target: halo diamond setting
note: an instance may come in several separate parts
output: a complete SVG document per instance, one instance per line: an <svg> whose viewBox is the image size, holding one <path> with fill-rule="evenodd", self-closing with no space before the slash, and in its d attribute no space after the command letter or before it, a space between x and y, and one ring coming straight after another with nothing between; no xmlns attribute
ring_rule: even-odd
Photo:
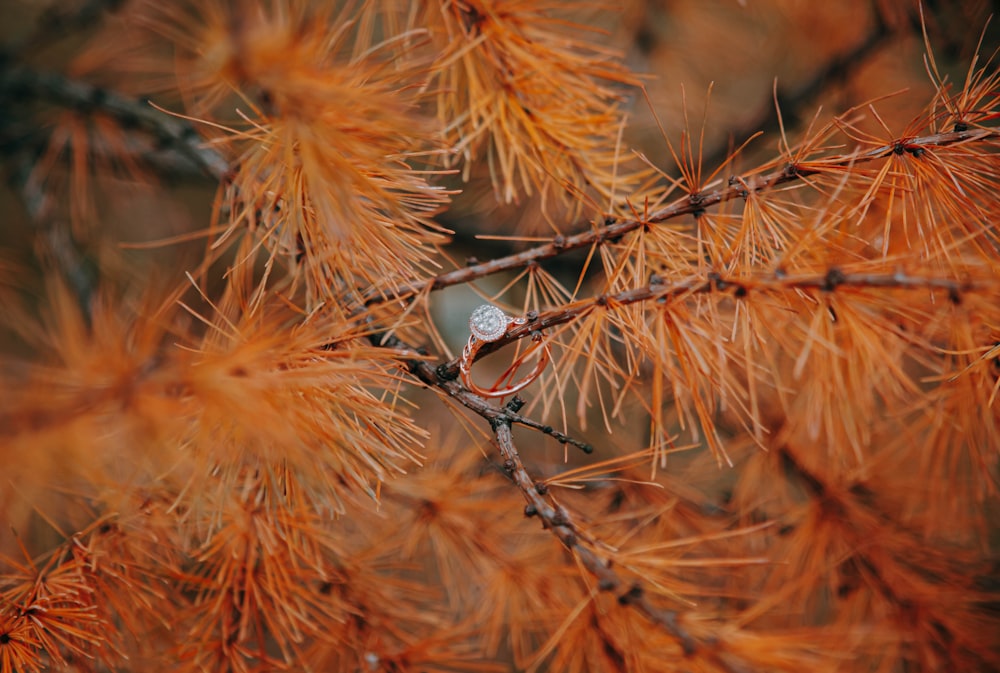
<svg viewBox="0 0 1000 673"><path fill-rule="evenodd" d="M530 334L532 343L515 361L508 370L492 387L485 389L480 387L472 380L471 369L481 347L485 344L498 341L504 337L510 329L527 324L529 320L525 317L512 317L496 306L487 304L480 306L473 311L469 319L470 336L459 361L459 374L465 386L473 393L485 398L503 397L515 394L536 380L545 368L550 357L549 348L540 329ZM518 381L510 382L527 355L537 351L535 366L530 373Z"/></svg>
<svg viewBox="0 0 1000 673"><path fill-rule="evenodd" d="M475 309L469 317L469 327L473 336L480 341L485 342L497 341L505 335L512 319L502 310L495 306L487 304Z"/></svg>

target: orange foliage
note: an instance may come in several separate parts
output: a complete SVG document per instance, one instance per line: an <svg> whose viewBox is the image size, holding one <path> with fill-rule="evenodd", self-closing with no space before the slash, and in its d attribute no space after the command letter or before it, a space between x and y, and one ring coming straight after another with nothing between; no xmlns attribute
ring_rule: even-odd
<svg viewBox="0 0 1000 673"><path fill-rule="evenodd" d="M706 672L1000 671L996 527L1000 490L1000 79L996 31L976 1L923 8L897 0L839 5L628 1L612 8L567 0L132 1L58 3L8 41L0 67L0 162L9 181L0 265L0 513L0 673L62 671ZM552 360L517 398L480 397L458 374L521 376L543 346ZM512 316L498 340L464 343L475 295L505 308ZM695 120L690 92L708 89L714 102Z"/></svg>

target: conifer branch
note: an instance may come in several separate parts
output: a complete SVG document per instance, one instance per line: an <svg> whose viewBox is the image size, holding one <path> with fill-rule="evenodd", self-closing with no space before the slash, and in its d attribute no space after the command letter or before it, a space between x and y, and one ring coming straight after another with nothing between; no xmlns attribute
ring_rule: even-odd
<svg viewBox="0 0 1000 673"><path fill-rule="evenodd" d="M612 215L584 232L568 236L559 235L550 242L516 253L440 274L430 279L402 285L390 292L378 287L364 294L364 301L367 306L458 285L467 284L494 274L517 269L576 250L618 241L626 234L646 226L662 223L686 215L696 214L724 202L747 198L749 192L762 192L834 169L851 167L897 154L908 153L917 156L926 147L943 147L998 138L1000 133L997 129L975 127L910 138L904 138L864 151L795 163L788 163L780 169L761 175L752 175L746 178L731 177L726 185L690 194L665 207L640 218L621 219Z"/></svg>
<svg viewBox="0 0 1000 673"><path fill-rule="evenodd" d="M520 414L506 406L501 408L495 406L466 388L457 381L457 367L452 368L443 363L436 366L426 360L409 357L405 361L411 373L424 383L440 390L492 424L502 420L534 429L554 439L561 444L569 444L588 454L594 452L594 447L590 443L577 439L550 426ZM398 337L374 334L369 337L373 344L407 353L413 353L419 350L406 345Z"/></svg>
<svg viewBox="0 0 1000 673"><path fill-rule="evenodd" d="M867 273L846 273L838 268L830 268L825 274L787 274L779 270L752 278L727 276L710 271L705 278L697 277L673 283L666 283L658 277L653 277L648 285L612 294L585 299L538 314L510 330L501 338L482 346L477 353L477 358L487 355L521 339L530 338L534 333L571 322L600 307L610 304L623 306L650 301L674 301L698 294L721 293L741 300L756 292L777 292L795 290L808 290L826 292L850 289L860 290L892 288L906 290L943 291L952 303L960 303L963 293L974 292L1000 293L1000 282L980 279L958 280L933 276L913 276L901 270L889 274ZM454 378L458 375L459 359L438 366L441 376Z"/></svg>
<svg viewBox="0 0 1000 673"><path fill-rule="evenodd" d="M0 99L8 104L21 103L26 99L44 100L83 112L93 111L113 117L125 128L135 128L149 133L161 145L173 148L202 169L205 174L221 182L225 181L230 172L230 165L219 153L204 144L192 125L184 120L172 117L153 107L148 100L138 100L80 80L68 78L58 73L37 71L23 65L8 64L0 69Z"/></svg>
<svg viewBox="0 0 1000 673"><path fill-rule="evenodd" d="M725 643L718 639L710 645L701 642L689 633L680 622L676 612L659 608L653 605L640 582L627 583L614 569L609 559L601 557L593 548L597 543L589 534L582 530L565 507L553 504L545 497L548 492L546 485L535 482L528 473L515 446L511 430L511 419L500 414L492 423L496 443L504 462L504 469L517 486L528 503L524 511L527 517L537 516L543 524L582 564L598 581L597 587L600 591L617 595L619 604L631 607L672 636L680 646L686 658L706 657L726 673L748 673L750 669L725 659L720 651ZM517 412L523 404L517 397L506 404L508 411Z"/></svg>
<svg viewBox="0 0 1000 673"><path fill-rule="evenodd" d="M21 196L27 212L34 222L40 234L39 239L43 246L43 252L61 273L67 285L73 289L84 317L89 320L90 304L98 282L98 275L93 261L89 258L65 222L54 219L52 199L38 184L29 178L34 157L22 156L17 166L18 170L11 178Z"/></svg>
<svg viewBox="0 0 1000 673"><path fill-rule="evenodd" d="M520 252L446 272L425 280L403 283L391 288L383 287L370 288L362 296L363 304L369 306L468 283L502 272L519 269L573 251L619 241L622 236L646 226L662 223L686 215L698 214L708 208L737 199L746 199L750 192L762 192L837 168L846 168L903 153L919 156L924 148L951 146L1000 138L1000 130L986 127L969 127L925 136L906 137L863 151L786 164L777 170L744 178L733 176L723 185L690 194L641 218L623 218L608 216L601 222L578 234L553 238L550 242ZM0 98L18 99L27 95L83 110L96 110L116 118L125 126L143 129L201 168L208 175L224 182L231 173L229 163L217 151L203 143L190 123L166 115L145 102L54 73L38 72L24 66L10 65L0 70Z"/></svg>
<svg viewBox="0 0 1000 673"><path fill-rule="evenodd" d="M806 466L789 445L783 445L775 449L776 458L782 470L803 486L803 490L816 506L839 530L850 546L850 556L837 562L843 565L858 565L866 583L903 616L915 610L927 615L940 639L931 645L940 649L941 656L947 657L949 649L962 640L962 634L955 632L956 619L971 618L969 607L960 600L956 601L951 594L955 586L976 583L977 577L965 574L979 569L962 565L963 560L927 547L919 533L906 529L879 507L876 491L860 479L844 483L834 483L817 471ZM991 664L1000 663L1000 656L990 652L988 647L980 649L970 639L960 644L971 651L988 671ZM874 536L884 541L891 537L899 538L890 544L871 547L865 542ZM932 591L905 591L921 581ZM907 549L920 551L916 558L906 553ZM908 618L904 616L901 621L907 624Z"/></svg>
<svg viewBox="0 0 1000 673"><path fill-rule="evenodd" d="M0 148L15 212L0 249L0 517L28 534L0 537L0 673L68 668L390 670L716 671L1000 670L989 570L1000 441L1000 245L994 221L1000 208L1000 75L985 31L964 74L935 56L931 38L943 21L965 22L974 1L919 14L881 1L862 31L787 36L812 59L801 68L815 75L788 99L774 86L781 136L773 159L726 176L739 151L705 157L726 138L684 118L657 125L675 168L658 167L625 139L630 87L641 86L604 28L586 31L584 3L546 0L380 3L79 0L33 17L0 48ZM450 291L504 275L489 295L518 315L473 321L484 336L451 361ZM889 38L923 33L929 99L882 102L867 76L919 92L922 72L890 51L858 70ZM873 97L818 128L795 126L808 99L826 98L826 79L844 77ZM746 23L687 2L683 45L723 43ZM135 234L177 244L208 239L184 281L168 255L106 244ZM600 459L533 468L526 457L559 441L590 453L605 430ZM490 391L470 382L470 360L503 350L514 358ZM778 6L771 25L844 20L845 9ZM195 213L173 177L197 177L218 190L210 212ZM489 209L534 195L517 231L502 229ZM482 424L496 451L486 470L463 430ZM512 391L523 382L537 399L530 414ZM457 249L470 256L466 267L438 273ZM562 432L573 412L589 436ZM128 92L154 92L174 113ZM444 405L427 404L412 386L424 386ZM458 174L470 185L454 207Z"/></svg>

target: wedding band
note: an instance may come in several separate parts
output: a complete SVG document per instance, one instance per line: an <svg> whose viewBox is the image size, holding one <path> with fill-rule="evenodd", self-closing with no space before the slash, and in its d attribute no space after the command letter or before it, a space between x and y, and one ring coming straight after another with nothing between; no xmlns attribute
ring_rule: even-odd
<svg viewBox="0 0 1000 673"><path fill-rule="evenodd" d="M541 352L531 373L520 380L505 387L497 387L501 381L515 372L527 354L532 353L531 349L515 361L494 387L486 389L477 386L471 379L471 368L479 349L485 344L500 340L513 328L527 323L527 319L522 317L516 318L508 315L498 307L487 304L476 308L470 316L469 325L471 335L468 342L464 348L459 367L462 381L469 390L483 397L502 397L516 393L532 383L539 376L546 366L549 358L548 344L541 343ZM534 339L541 341L540 333Z"/></svg>

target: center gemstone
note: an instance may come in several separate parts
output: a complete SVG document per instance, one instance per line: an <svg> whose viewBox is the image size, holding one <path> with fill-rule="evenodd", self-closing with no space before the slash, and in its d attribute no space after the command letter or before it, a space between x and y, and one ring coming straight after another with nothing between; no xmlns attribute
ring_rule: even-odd
<svg viewBox="0 0 1000 673"><path fill-rule="evenodd" d="M489 305L482 305L474 310L471 315L469 321L470 330L475 338L484 342L490 342L497 341L505 335L510 318L505 312L495 306Z"/></svg>

